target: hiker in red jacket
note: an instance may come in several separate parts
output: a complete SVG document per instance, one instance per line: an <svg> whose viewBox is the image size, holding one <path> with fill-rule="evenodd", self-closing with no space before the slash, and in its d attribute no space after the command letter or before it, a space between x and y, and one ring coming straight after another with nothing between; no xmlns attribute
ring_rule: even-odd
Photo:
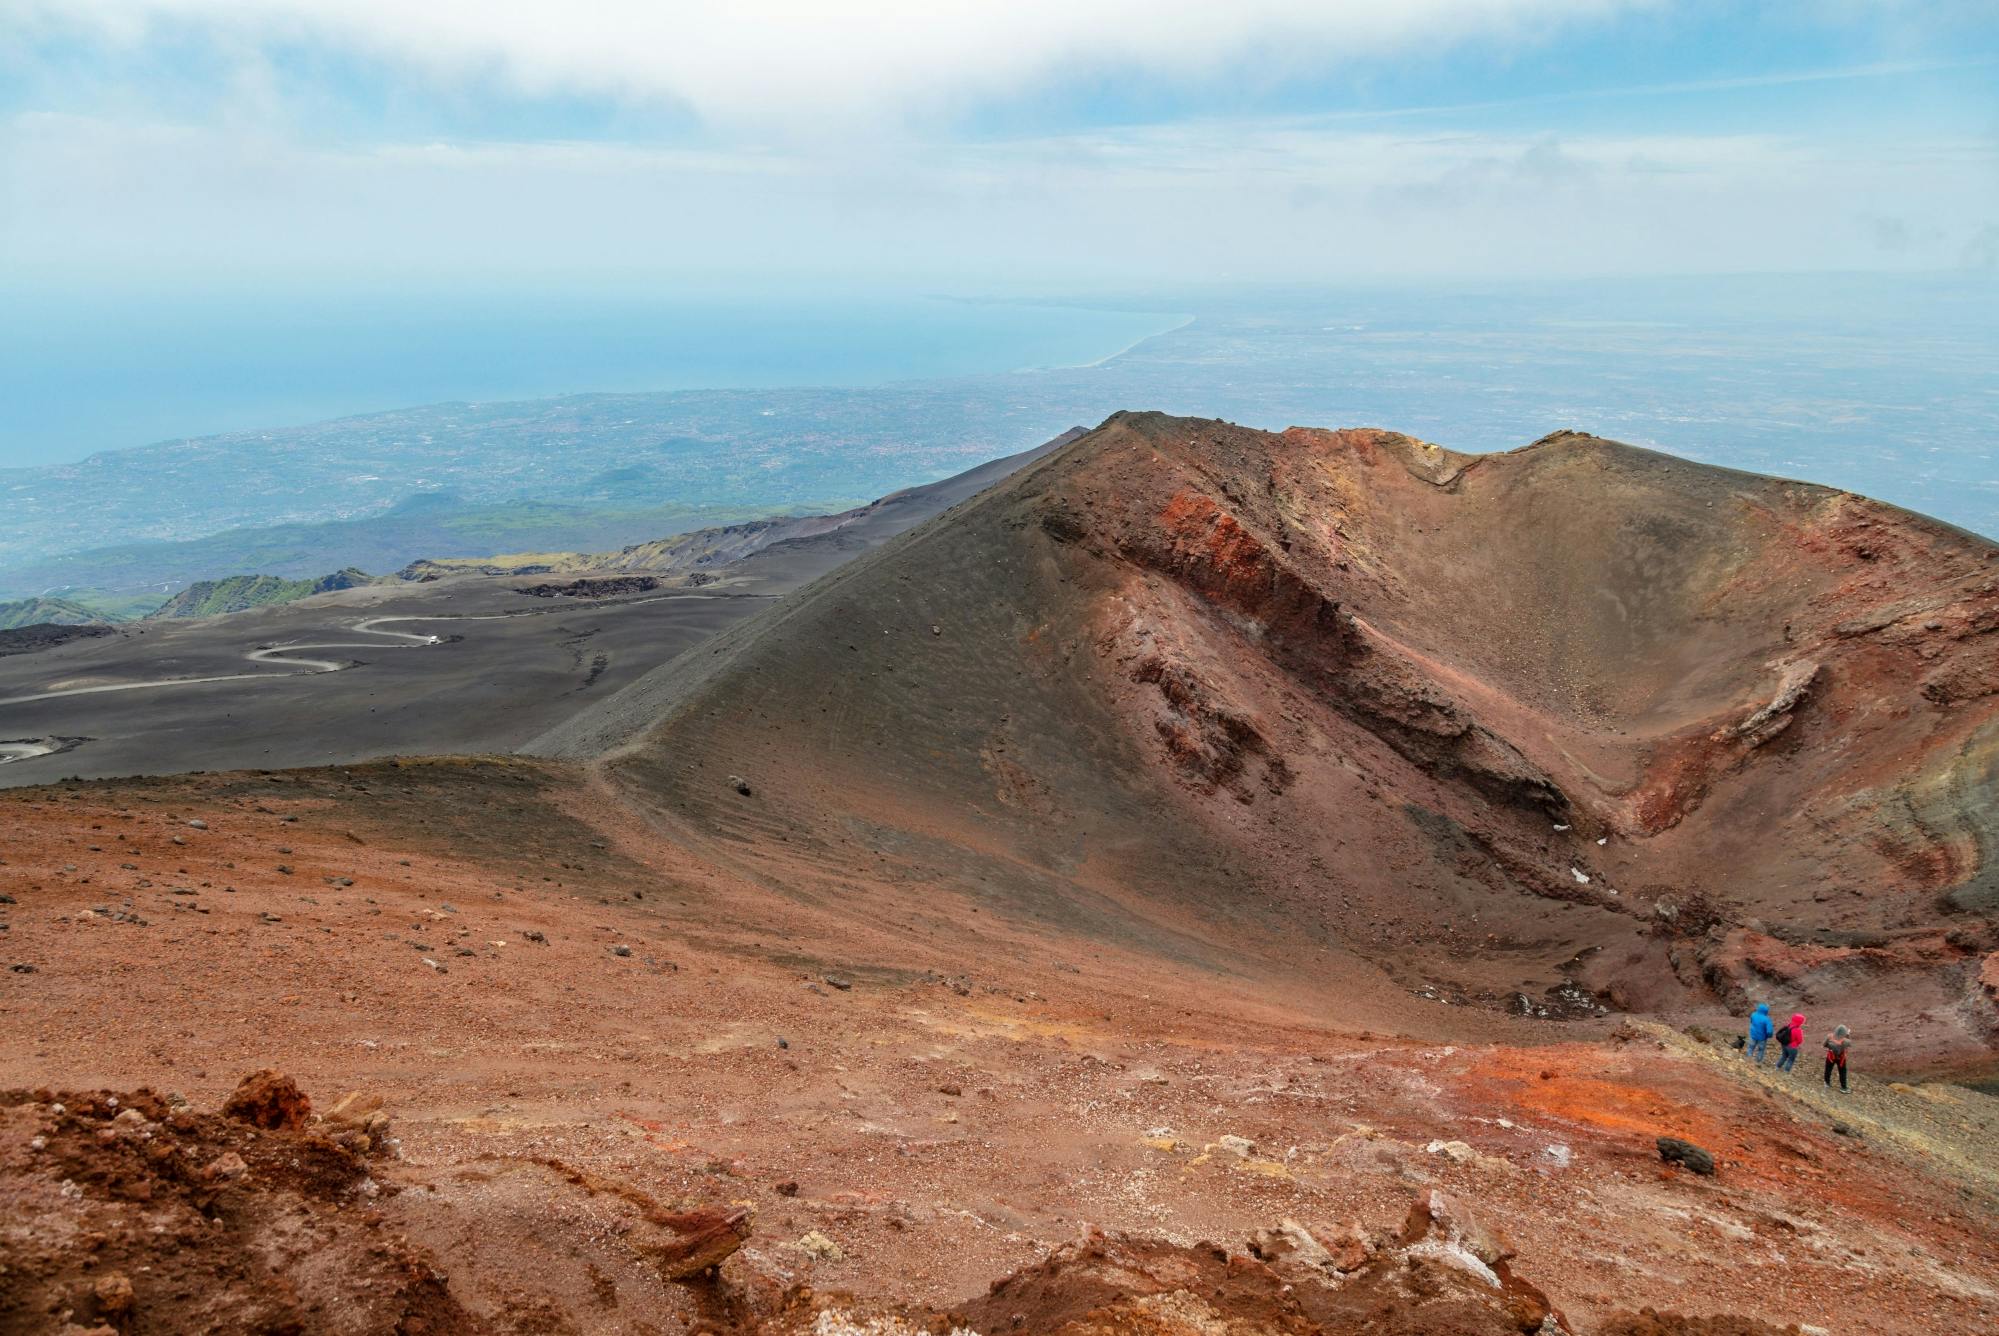
<svg viewBox="0 0 1999 1336"><path fill-rule="evenodd" d="M1824 1043L1825 1061L1823 1081L1830 1088L1833 1069L1839 1070L1840 1088L1843 1093L1848 1090L1847 1057L1850 1040L1848 1027L1842 1024L1835 1027Z"/></svg>
<svg viewBox="0 0 1999 1336"><path fill-rule="evenodd" d="M1777 1037L1783 1050L1776 1070L1787 1072L1792 1070L1802 1045L1805 1029L1805 1016L1801 1013L1794 1013L1787 1024L1777 1030Z"/></svg>

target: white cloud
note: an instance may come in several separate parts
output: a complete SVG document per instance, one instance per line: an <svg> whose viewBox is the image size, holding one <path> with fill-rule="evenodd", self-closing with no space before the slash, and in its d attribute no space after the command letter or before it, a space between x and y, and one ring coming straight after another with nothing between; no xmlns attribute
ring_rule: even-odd
<svg viewBox="0 0 1999 1336"><path fill-rule="evenodd" d="M415 144L340 151L227 129L166 128L41 113L0 123L0 253L41 272L112 282L159 277L317 284L378 281L747 285L846 279L965 290L1242 280L1323 281L1377 277L1523 275L1948 266L1989 248L1978 229L1999 213L1991 144L1942 140L1882 145L1758 135L1606 135L1394 134L1270 120L1220 121L976 143L746 152L671 150L599 144ZM1925 221L1892 253L1877 245L1884 200Z"/></svg>
<svg viewBox="0 0 1999 1336"><path fill-rule="evenodd" d="M1657 0L862 0L0 0L0 19L23 29L87 33L123 44L143 44L164 26L206 29L236 44L308 39L446 76L501 74L528 92L573 91L686 105L711 123L808 129L821 121L945 112L982 98L1016 94L1059 79L1133 76L1200 82L1249 73L1255 79L1307 73L1347 60L1438 48L1473 39L1538 40L1567 24L1657 5Z"/></svg>

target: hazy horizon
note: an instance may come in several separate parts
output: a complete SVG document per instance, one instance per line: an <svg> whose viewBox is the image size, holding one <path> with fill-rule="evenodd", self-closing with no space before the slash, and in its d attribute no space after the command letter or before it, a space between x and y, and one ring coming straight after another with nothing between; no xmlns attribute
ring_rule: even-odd
<svg viewBox="0 0 1999 1336"><path fill-rule="evenodd" d="M524 0L0 0L0 467L40 466L10 483L8 519L23 537L58 507L64 543L103 541L63 471L99 451L260 431L366 453L377 465L260 486L194 472L173 485L225 498L134 495L124 521L146 540L188 538L211 512L235 525L375 513L431 474L420 437L343 445L326 420L445 404L663 390L915 386L1099 361L1186 315L1229 314L1198 360L1126 385L1127 403L1057 378L974 399L1045 426L1056 411L1156 406L1272 424L1370 420L1487 450L1571 424L1938 508L1990 531L1999 262L1999 11L1951 0L1873 6L1717 5L1698 0L1265 0L1219 9L1180 0L816 6ZM1028 444L936 405L897 447L941 469L971 447ZM1368 311L1364 336L1274 334L1312 305ZM846 497L830 458L812 483L756 493L778 503ZM785 444L737 421L720 452ZM603 470L621 445L611 424L584 448ZM555 446L493 441L495 461Z"/></svg>

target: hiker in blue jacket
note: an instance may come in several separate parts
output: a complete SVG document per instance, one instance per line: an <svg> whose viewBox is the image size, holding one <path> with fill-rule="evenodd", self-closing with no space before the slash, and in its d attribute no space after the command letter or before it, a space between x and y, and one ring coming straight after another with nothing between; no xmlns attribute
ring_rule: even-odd
<svg viewBox="0 0 1999 1336"><path fill-rule="evenodd" d="M1750 1018L1746 1055L1760 1065L1764 1063L1767 1046L1774 1030L1767 1003L1758 1003Z"/></svg>

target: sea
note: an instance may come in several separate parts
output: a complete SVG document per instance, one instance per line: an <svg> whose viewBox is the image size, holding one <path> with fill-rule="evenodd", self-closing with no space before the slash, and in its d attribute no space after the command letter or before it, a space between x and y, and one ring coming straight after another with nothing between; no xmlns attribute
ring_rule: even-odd
<svg viewBox="0 0 1999 1336"><path fill-rule="evenodd" d="M460 294L266 296L59 294L16 291L0 297L0 468L63 464L100 451L228 432L297 426L344 416L444 402L526 400L581 393L801 386L857 386L1089 364L1182 322L1177 312L941 297L690 300L670 298L470 297Z"/></svg>
<svg viewBox="0 0 1999 1336"><path fill-rule="evenodd" d="M1463 451L1505 450L1570 427L1715 463L1850 488L1999 538L1999 275L1962 273L1679 277L1549 282L1358 283L1253 289L1209 287L1008 297L945 295L732 298L447 296L160 298L0 295L0 467L43 465L170 438L285 426L434 402L520 400L575 393L743 388L927 386L939 408L924 427L947 437L999 402L1043 409L1044 424L1090 423L1119 408L1155 408L1275 428L1294 424L1390 426ZM937 385L973 385L956 424Z"/></svg>

